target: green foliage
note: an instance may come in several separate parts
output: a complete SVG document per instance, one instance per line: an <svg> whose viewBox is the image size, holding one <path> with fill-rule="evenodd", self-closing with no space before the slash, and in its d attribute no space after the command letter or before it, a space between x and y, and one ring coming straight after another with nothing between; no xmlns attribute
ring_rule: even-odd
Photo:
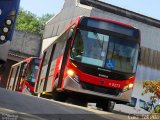
<svg viewBox="0 0 160 120"><path fill-rule="evenodd" d="M40 23L40 34L43 34L44 28L45 23L52 17L55 15L47 14L49 13L45 14L41 17L38 18L38 19Z"/></svg>
<svg viewBox="0 0 160 120"><path fill-rule="evenodd" d="M142 94L143 95L149 93L154 93L152 94L154 95L149 98L154 102L156 102L157 99L160 99L160 80L155 81L151 80L147 80L143 82L143 86L144 90Z"/></svg>
<svg viewBox="0 0 160 120"><path fill-rule="evenodd" d="M160 105L157 105L153 111L155 113L160 113Z"/></svg>
<svg viewBox="0 0 160 120"><path fill-rule="evenodd" d="M16 29L19 30L32 33L37 34L42 34L44 29L44 23L52 17L50 16L52 16L54 15L46 14L41 17L38 17L34 14L28 11L26 11L21 8L20 7L19 13L17 18Z"/></svg>

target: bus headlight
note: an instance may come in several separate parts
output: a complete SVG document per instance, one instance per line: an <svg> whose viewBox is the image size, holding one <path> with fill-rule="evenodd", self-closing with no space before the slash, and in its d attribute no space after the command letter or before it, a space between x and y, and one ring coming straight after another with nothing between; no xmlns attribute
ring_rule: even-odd
<svg viewBox="0 0 160 120"><path fill-rule="evenodd" d="M134 84L131 83L128 85L130 90L131 89L132 89L134 85Z"/></svg>
<svg viewBox="0 0 160 120"><path fill-rule="evenodd" d="M75 80L75 81L79 83L79 76L75 74L75 72L73 70L69 69L67 71L68 76L69 76Z"/></svg>
<svg viewBox="0 0 160 120"><path fill-rule="evenodd" d="M132 83L129 84L125 86L124 85L123 92L129 91L128 90L132 89L134 84Z"/></svg>
<svg viewBox="0 0 160 120"><path fill-rule="evenodd" d="M71 77L73 77L75 73L74 72L73 70L69 69L68 71L67 69L67 74Z"/></svg>

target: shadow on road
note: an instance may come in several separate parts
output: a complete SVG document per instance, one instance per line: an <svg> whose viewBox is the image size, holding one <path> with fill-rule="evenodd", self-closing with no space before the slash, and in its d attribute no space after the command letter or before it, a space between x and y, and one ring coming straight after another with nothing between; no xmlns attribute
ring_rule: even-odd
<svg viewBox="0 0 160 120"><path fill-rule="evenodd" d="M0 104L0 108L1 118L8 117L17 117L24 120L26 119L27 120L32 118L33 119L40 120L38 119L47 120L115 120L122 119L124 120L124 118L120 118L119 115L116 117L117 112L113 113L109 113L100 111L90 110L86 109L88 108L78 107L80 106L69 105L65 103L62 103L51 100L40 98L33 96L26 95L11 91L10 91L0 88L0 97L1 95ZM125 117L127 116L122 116Z"/></svg>

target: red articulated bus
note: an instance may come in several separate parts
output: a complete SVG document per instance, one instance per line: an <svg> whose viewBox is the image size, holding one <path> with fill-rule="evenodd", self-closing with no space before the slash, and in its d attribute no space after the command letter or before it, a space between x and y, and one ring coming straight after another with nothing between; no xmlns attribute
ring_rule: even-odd
<svg viewBox="0 0 160 120"><path fill-rule="evenodd" d="M112 111L114 106L115 102L120 103L126 103L130 101L135 80L135 75L139 56L140 52L140 31L132 26L122 23L102 18L94 17L87 17L83 16L77 18L44 52L40 65L38 74L35 85L35 92L40 94L44 92L52 94L55 100L65 101L69 97L73 97L79 104L84 106L89 102L95 102L97 107L101 108L105 111Z"/></svg>
<svg viewBox="0 0 160 120"><path fill-rule="evenodd" d="M7 87L6 88L10 90L21 92L32 94L34 94L34 87L35 83L36 75L38 71L38 68L40 59L35 57L32 57L28 58L20 62L13 65L12 65L8 79L7 83Z"/></svg>

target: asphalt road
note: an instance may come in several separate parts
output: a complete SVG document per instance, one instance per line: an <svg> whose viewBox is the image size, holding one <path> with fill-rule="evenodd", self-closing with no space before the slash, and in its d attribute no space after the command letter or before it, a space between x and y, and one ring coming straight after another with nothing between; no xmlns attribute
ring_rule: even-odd
<svg viewBox="0 0 160 120"><path fill-rule="evenodd" d="M66 103L63 103L52 100L45 99L43 98L39 98L35 96L33 96L22 94L16 92L10 91L0 88L0 119L7 120L11 119L14 120L20 119L25 120L31 119L42 120L126 120L128 119L128 115L124 115L119 113L112 113L106 112L99 110L94 110L96 109L82 107Z"/></svg>

